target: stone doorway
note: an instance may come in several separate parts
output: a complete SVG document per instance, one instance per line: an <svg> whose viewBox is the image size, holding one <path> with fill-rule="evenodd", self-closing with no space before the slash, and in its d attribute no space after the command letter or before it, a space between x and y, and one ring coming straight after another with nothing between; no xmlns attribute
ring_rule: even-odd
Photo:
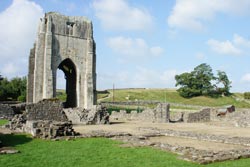
<svg viewBox="0 0 250 167"><path fill-rule="evenodd" d="M77 102L76 85L76 69L74 63L68 58L64 60L63 60L58 67L58 69L63 71L65 76L66 84L66 93L67 97L66 98L66 102L64 103L64 107L67 108L72 108L77 106Z"/></svg>

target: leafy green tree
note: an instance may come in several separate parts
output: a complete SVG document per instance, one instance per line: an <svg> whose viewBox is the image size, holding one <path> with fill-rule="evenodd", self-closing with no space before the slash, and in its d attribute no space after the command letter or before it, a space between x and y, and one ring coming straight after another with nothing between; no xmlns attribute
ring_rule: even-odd
<svg viewBox="0 0 250 167"><path fill-rule="evenodd" d="M7 78L3 78L0 82L0 99L1 101L6 100L7 100L7 99L9 95L9 88L10 90L9 84L9 80L8 82Z"/></svg>
<svg viewBox="0 0 250 167"><path fill-rule="evenodd" d="M200 95L208 95L213 89L213 85L212 87L211 81L215 78L213 74L212 69L208 64L204 63L203 63L194 68L194 69L191 73L193 76L194 81L196 90L200 91Z"/></svg>
<svg viewBox="0 0 250 167"><path fill-rule="evenodd" d="M227 74L223 71L219 71L218 69L217 73L218 77L216 78L217 82L217 84L221 84L220 83L225 87L219 88L217 88L218 92L223 95L228 96L230 94L231 82L228 78Z"/></svg>
<svg viewBox="0 0 250 167"><path fill-rule="evenodd" d="M177 90L179 92L181 96L186 97L192 97L201 95L201 92L196 88L197 86L196 82L192 73L182 73L184 74L177 75L175 76L176 82L176 86L180 86L182 87Z"/></svg>
<svg viewBox="0 0 250 167"><path fill-rule="evenodd" d="M26 81L27 83L26 77L21 78L17 77L15 78L14 78L10 81L9 82L7 78L2 78L4 79L0 80L0 100L15 100L26 101Z"/></svg>
<svg viewBox="0 0 250 167"><path fill-rule="evenodd" d="M204 63L203 63L194 68L194 70L189 73L185 73L178 75L175 76L176 82L176 86L180 86L181 87L177 90L181 96L186 97L192 97L199 96L203 95L208 96L229 95L231 86L230 85L231 83L228 78L225 72L221 71L218 71L218 77L215 77L212 71L212 69L208 64ZM217 85L216 84L220 84L224 85L224 87L220 88L219 89ZM211 84L215 82L217 83L215 84Z"/></svg>

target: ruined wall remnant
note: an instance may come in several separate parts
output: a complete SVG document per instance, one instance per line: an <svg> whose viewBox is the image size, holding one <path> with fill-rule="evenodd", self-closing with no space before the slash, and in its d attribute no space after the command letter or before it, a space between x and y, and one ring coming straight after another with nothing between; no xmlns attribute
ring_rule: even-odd
<svg viewBox="0 0 250 167"><path fill-rule="evenodd" d="M188 114L187 122L191 123L192 122L207 122L211 121L211 115L212 109L208 108L204 109L199 112L191 113Z"/></svg>
<svg viewBox="0 0 250 167"><path fill-rule="evenodd" d="M71 122L65 122L47 121L37 120L35 121L27 121L23 128L24 128L24 131L29 133L34 137L43 138L47 138L51 139L62 136L74 136L78 134L74 131L73 126Z"/></svg>
<svg viewBox="0 0 250 167"><path fill-rule="evenodd" d="M47 138L54 138L60 136L74 136L76 133L73 128L73 124L109 124L109 115L106 109L99 106L95 106L91 109L74 108L70 108L64 109L62 102L58 99L44 99L36 103L26 105L26 111L22 114L18 114L14 116L9 125L10 129L28 133L32 134L34 137Z"/></svg>
<svg viewBox="0 0 250 167"><path fill-rule="evenodd" d="M56 121L61 121L63 122L68 121L67 117L64 112L63 109L62 103L57 99L45 99L41 101L40 101L37 103L30 104L26 106L27 116L27 120L31 121L32 120L39 120Z"/></svg>
<svg viewBox="0 0 250 167"><path fill-rule="evenodd" d="M146 109L140 113L137 113L137 111L131 111L131 113L125 113L127 112L122 110L119 112L113 111L110 117L111 119L116 120L141 121L146 122L150 122L165 123L169 122L170 116L170 111L169 109L170 105L166 103L159 103L155 109Z"/></svg>
<svg viewBox="0 0 250 167"><path fill-rule="evenodd" d="M87 125L94 124L109 124L109 114L106 109L106 108L99 106L93 106L93 108L92 109L74 108L69 108L63 109L65 113L67 116L68 120L69 120L74 124L83 124Z"/></svg>
<svg viewBox="0 0 250 167"><path fill-rule="evenodd" d="M40 21L36 41L33 49L30 50L29 65L27 98L27 102L32 103L36 103L43 99L52 98L56 96L56 90L57 70L59 69L64 72L66 80L66 87L67 99L64 107L76 107L91 108L96 102L96 64L95 43L93 37L93 29L91 21L84 17L66 16L57 13L51 12L46 14Z"/></svg>
<svg viewBox="0 0 250 167"><path fill-rule="evenodd" d="M7 104L0 104L0 119L11 119L14 115L15 114L13 109Z"/></svg>

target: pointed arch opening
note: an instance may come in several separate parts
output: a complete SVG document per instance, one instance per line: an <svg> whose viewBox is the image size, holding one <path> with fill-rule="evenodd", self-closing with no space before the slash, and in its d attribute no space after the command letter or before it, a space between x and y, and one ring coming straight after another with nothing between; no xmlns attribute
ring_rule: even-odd
<svg viewBox="0 0 250 167"><path fill-rule="evenodd" d="M76 83L76 68L74 63L68 58L64 60L59 64L58 69L63 71L66 82L66 89L65 87L66 95L66 100L64 104L64 107L67 108L72 108L77 106L77 100Z"/></svg>

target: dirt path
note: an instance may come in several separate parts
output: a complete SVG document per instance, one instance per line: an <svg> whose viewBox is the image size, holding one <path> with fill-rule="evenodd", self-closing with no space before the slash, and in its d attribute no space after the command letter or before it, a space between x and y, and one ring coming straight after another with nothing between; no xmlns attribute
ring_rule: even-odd
<svg viewBox="0 0 250 167"><path fill-rule="evenodd" d="M212 125L204 123L177 123L173 124L169 123L156 123L134 122L114 122L109 125L101 125L79 126L74 126L75 130L83 134L86 133L90 133L91 131L102 130L108 132L123 132L138 136L141 135L145 135L153 133L159 130L170 130L178 132L189 132L193 134L198 134L207 135L214 136L212 135L219 136L224 136L227 138L241 137L250 138L250 128L241 128L220 126ZM228 144L211 141L207 141L173 136L174 137L166 136L162 136L158 137L153 137L148 140L154 142L158 142L185 147L192 147L203 150L212 150L216 151L238 149L243 149L247 147L239 144ZM250 145L249 148L250 150Z"/></svg>
<svg viewBox="0 0 250 167"><path fill-rule="evenodd" d="M152 128L150 129L155 128L163 130L165 129L170 130L181 131L185 131L204 134L220 135L224 135L230 137L249 137L250 139L250 128L229 127L221 126L211 125L204 123L177 123L173 124L169 123L155 123L135 122L114 122L109 125L102 125L74 126L75 130L81 133L86 133L95 130L102 130L112 132L125 132L130 133L134 135L138 135L143 134L150 133L150 131L144 129L149 127Z"/></svg>

